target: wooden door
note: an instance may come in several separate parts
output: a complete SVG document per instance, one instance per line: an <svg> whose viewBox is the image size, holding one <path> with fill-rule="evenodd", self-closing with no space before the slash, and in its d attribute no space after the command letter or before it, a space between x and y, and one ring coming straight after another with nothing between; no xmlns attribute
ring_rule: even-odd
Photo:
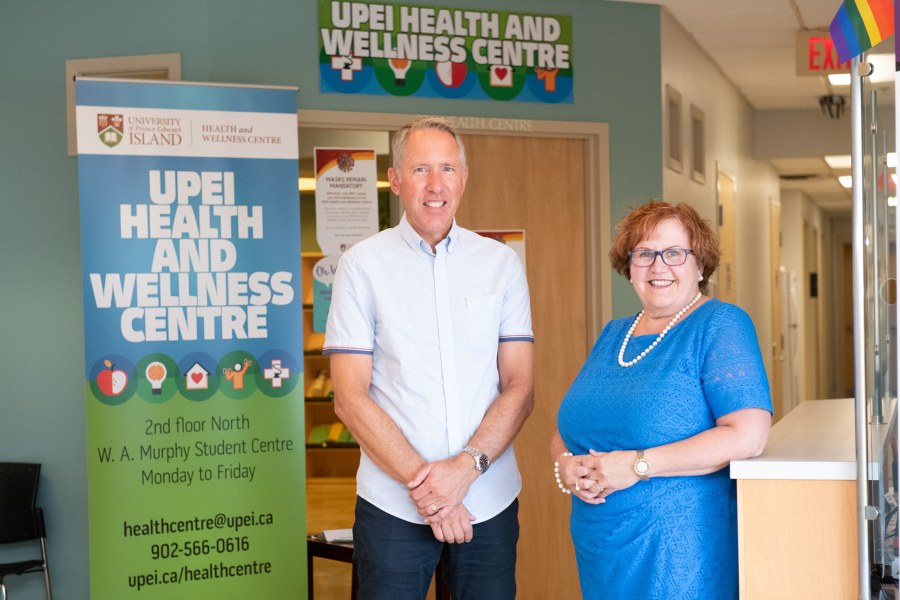
<svg viewBox="0 0 900 600"><path fill-rule="evenodd" d="M717 176L718 231L721 254L717 276L718 284L716 296L721 301L737 304L736 281L736 229L735 180L720 171Z"/></svg>
<svg viewBox="0 0 900 600"><path fill-rule="evenodd" d="M783 288L781 271L782 261L781 252L782 244L780 220L781 208L777 202L770 200L769 210L770 232L770 261L772 286L771 303L771 315L772 351L771 355L772 363L771 392L774 412L773 423L778 421L784 414L783 370L785 358L785 348L782 321L782 296L787 292Z"/></svg>
<svg viewBox="0 0 900 600"><path fill-rule="evenodd" d="M521 529L518 551L517 575L519 600L581 597L569 527L570 496L562 495L554 483L549 444L561 399L587 357L588 340L585 238L587 180L585 141L573 139L479 135L464 135L469 173L467 188L457 215L459 224L470 229L524 229L528 280L531 294L533 325L535 337L535 409L514 443L523 482L519 517Z"/></svg>

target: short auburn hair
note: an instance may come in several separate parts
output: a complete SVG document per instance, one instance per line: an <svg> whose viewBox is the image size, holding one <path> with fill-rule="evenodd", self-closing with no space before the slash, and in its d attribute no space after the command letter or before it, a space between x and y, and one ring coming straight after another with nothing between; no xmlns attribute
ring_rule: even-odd
<svg viewBox="0 0 900 600"><path fill-rule="evenodd" d="M653 200L631 210L628 215L619 221L609 254L610 261L613 269L630 280L630 259L628 253L634 250L637 245L654 231L662 221L673 218L680 222L688 234L692 252L701 268L704 279L699 283L700 290L706 294L710 277L715 271L719 263L720 253L717 236L708 221L701 218L695 209L686 203L673 204L659 200Z"/></svg>

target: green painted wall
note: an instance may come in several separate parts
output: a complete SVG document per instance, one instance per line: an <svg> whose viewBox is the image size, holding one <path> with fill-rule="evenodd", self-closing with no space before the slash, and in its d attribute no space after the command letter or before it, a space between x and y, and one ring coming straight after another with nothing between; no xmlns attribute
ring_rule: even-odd
<svg viewBox="0 0 900 600"><path fill-rule="evenodd" d="M47 514L53 581L58 600L89 598L85 412L81 268L76 159L66 155L65 59L181 52L184 80L300 86L299 108L606 122L610 124L612 218L622 217L625 207L662 195L659 15L658 6L582 0L494 0L490 9L574 16L575 103L570 106L322 94L318 91L316 9L315 0L157 0L153 2L94 0L4 0L0 6L0 249L0 361L3 385L0 395L0 460L36 461L44 464L40 502ZM43 598L39 575L13 580L17 600ZM616 315L631 309L634 299L618 276L612 284ZM435 6L484 8L484 1L427 2Z"/></svg>

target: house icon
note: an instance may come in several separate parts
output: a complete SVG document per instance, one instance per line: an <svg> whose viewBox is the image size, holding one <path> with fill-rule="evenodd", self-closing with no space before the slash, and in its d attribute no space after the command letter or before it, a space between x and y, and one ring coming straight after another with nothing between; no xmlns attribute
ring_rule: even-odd
<svg viewBox="0 0 900 600"><path fill-rule="evenodd" d="M186 380L186 390L203 390L208 389L209 381L209 373L199 362L195 362L185 374Z"/></svg>

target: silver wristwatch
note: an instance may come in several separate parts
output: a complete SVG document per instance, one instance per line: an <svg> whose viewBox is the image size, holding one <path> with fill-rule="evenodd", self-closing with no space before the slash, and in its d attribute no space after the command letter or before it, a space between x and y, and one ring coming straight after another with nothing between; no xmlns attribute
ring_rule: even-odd
<svg viewBox="0 0 900 600"><path fill-rule="evenodd" d="M490 465L490 459L486 454L470 446L465 446L464 451L472 456L475 462L475 469L482 473L482 474L487 471Z"/></svg>

